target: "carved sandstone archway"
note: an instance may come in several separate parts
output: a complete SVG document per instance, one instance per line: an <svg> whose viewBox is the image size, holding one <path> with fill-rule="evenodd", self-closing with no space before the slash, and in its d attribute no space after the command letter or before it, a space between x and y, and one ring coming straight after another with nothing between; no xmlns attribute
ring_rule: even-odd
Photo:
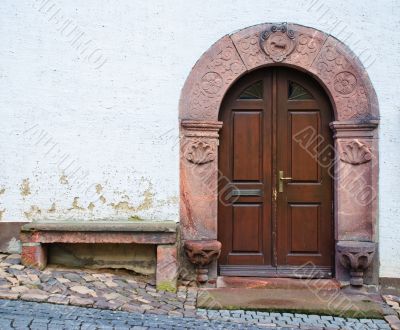
<svg viewBox="0 0 400 330"><path fill-rule="evenodd" d="M253 26L223 37L204 53L195 65L186 81L181 94L179 114L181 127L180 142L181 147L180 162L180 218L183 241L217 240L217 195L218 163L217 159L218 131L224 123L218 121L218 113L223 97L232 84L243 75L258 68L275 65L286 65L308 73L317 79L326 91L331 101L336 120L330 124L335 142L335 189L334 196L335 238L337 242L377 242L378 149L377 134L379 115L377 98L367 73L361 63L348 47L335 38L316 29L295 24L268 24ZM342 279L346 278L344 268L339 261L339 252L336 254L336 277ZM369 282L376 282L377 264L376 260L370 273ZM214 266L211 277L215 276L215 261Z"/></svg>

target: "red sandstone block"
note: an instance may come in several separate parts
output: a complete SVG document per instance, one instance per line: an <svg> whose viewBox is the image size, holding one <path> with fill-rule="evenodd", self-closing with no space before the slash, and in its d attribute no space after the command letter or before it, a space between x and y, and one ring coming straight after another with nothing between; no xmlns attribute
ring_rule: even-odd
<svg viewBox="0 0 400 330"><path fill-rule="evenodd" d="M158 290L170 291L175 292L177 287L178 270L177 251L177 247L174 245L157 245L157 258L156 281L156 285Z"/></svg>
<svg viewBox="0 0 400 330"><path fill-rule="evenodd" d="M47 248L43 245L39 243L23 243L22 246L21 261L23 265L37 268L42 269L46 268L47 262Z"/></svg>

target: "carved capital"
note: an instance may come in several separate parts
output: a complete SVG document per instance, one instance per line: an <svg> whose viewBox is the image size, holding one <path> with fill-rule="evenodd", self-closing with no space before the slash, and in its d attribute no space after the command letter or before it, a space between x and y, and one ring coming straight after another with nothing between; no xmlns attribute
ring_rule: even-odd
<svg viewBox="0 0 400 330"><path fill-rule="evenodd" d="M363 285L363 276L364 272L369 266L374 256L376 248L376 244L372 242L348 241L341 241L337 243L337 251L341 264L350 271L350 285L358 287Z"/></svg>
<svg viewBox="0 0 400 330"><path fill-rule="evenodd" d="M354 165L359 165L371 161L372 155L370 148L365 144L356 139L349 142L345 142L340 145L342 149L340 154L340 158L343 162Z"/></svg>
<svg viewBox="0 0 400 330"><path fill-rule="evenodd" d="M216 148L215 143L209 143L205 141L198 139L188 140L185 146L183 154L186 159L191 163L199 165L207 163L215 160L216 156Z"/></svg>
<svg viewBox="0 0 400 330"><path fill-rule="evenodd" d="M330 123L330 127L334 133L334 139L345 138L363 138L368 139L375 138L376 133L376 129L379 124L379 120L374 119L367 121L348 120L350 121L334 121Z"/></svg>
<svg viewBox="0 0 400 330"><path fill-rule="evenodd" d="M188 162L198 165L205 164L213 161L217 158L218 132L222 126L222 122L206 121L197 121L185 120L181 122L184 139L181 140L181 146L182 154Z"/></svg>
<svg viewBox="0 0 400 330"><path fill-rule="evenodd" d="M197 270L197 278L198 282L202 283L207 282L208 278L208 265L213 261L218 259L220 255L222 245L219 241L215 240L189 240L184 242L184 247L186 255L190 262L196 266Z"/></svg>
<svg viewBox="0 0 400 330"><path fill-rule="evenodd" d="M215 138L219 138L218 132L222 126L223 123L219 121L203 121L185 120L181 120L181 126L183 130L185 137L196 137Z"/></svg>

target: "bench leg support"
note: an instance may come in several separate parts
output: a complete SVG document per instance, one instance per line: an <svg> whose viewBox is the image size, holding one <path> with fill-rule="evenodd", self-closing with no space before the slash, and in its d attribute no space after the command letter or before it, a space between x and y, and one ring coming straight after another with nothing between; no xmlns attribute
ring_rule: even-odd
<svg viewBox="0 0 400 330"><path fill-rule="evenodd" d="M178 270L177 251L177 247L174 245L157 245L157 258L156 281L156 286L158 290L173 292L176 292L177 288Z"/></svg>
<svg viewBox="0 0 400 330"><path fill-rule="evenodd" d="M23 265L33 267L42 270L46 267L47 263L47 250L46 246L40 243L22 243L21 261Z"/></svg>

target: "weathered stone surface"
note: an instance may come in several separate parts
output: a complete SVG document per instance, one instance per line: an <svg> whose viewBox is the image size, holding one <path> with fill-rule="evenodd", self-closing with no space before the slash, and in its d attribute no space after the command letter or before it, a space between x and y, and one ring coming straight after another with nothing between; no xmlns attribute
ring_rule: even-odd
<svg viewBox="0 0 400 330"><path fill-rule="evenodd" d="M94 304L94 300L87 298L78 297L74 296L71 296L69 299L70 304L79 306L83 306L86 307L91 306Z"/></svg>
<svg viewBox="0 0 400 330"><path fill-rule="evenodd" d="M19 294L19 293L7 291L0 290L0 299L7 299L11 300L18 299L20 295Z"/></svg>
<svg viewBox="0 0 400 330"><path fill-rule="evenodd" d="M100 221L92 222L85 221L51 222L34 222L28 223L22 226L22 231L61 231L80 232L78 231L87 232L176 232L177 224L173 221L139 221L135 222L129 221L108 221L104 222Z"/></svg>
<svg viewBox="0 0 400 330"><path fill-rule="evenodd" d="M28 243L23 243L22 247L22 251L21 260L22 264L26 266L36 267L40 269L44 269L46 267L47 263L47 251L46 247L42 244L38 243L34 243L26 242Z"/></svg>
<svg viewBox="0 0 400 330"><path fill-rule="evenodd" d="M47 293L36 293L32 292L32 293L28 291L28 292L23 293L20 298L23 300L33 301L38 302L43 302L48 300L49 296Z"/></svg>
<svg viewBox="0 0 400 330"><path fill-rule="evenodd" d="M385 318L385 320L389 323L392 330L396 330L400 329L400 320L398 316L392 315L386 315Z"/></svg>
<svg viewBox="0 0 400 330"><path fill-rule="evenodd" d="M65 295L57 294L53 294L51 295L50 295L47 301L50 303L61 304L68 305L70 301L70 297L69 297Z"/></svg>
<svg viewBox="0 0 400 330"><path fill-rule="evenodd" d="M140 244L167 244L176 242L176 232L170 232L130 232L126 231L122 232L110 232L88 231L89 232L77 231L73 232L69 231L38 231L34 232L21 232L21 241L24 242L57 243L116 243L133 244L131 243Z"/></svg>
<svg viewBox="0 0 400 330"><path fill-rule="evenodd" d="M157 245L157 274L156 272L157 289L159 290L175 292L177 288L178 271L177 248L175 245Z"/></svg>
<svg viewBox="0 0 400 330"><path fill-rule="evenodd" d="M73 286L69 288L71 289L70 290L83 295L89 295L93 297L97 297L97 295L95 291L84 286Z"/></svg>

